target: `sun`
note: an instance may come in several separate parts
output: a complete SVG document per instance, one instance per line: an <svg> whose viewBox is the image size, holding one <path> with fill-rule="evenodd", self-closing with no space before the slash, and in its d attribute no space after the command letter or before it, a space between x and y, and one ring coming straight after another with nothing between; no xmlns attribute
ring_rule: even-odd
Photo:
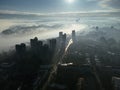
<svg viewBox="0 0 120 90"><path fill-rule="evenodd" d="M69 3L73 3L75 1L73 0L65 0Z"/></svg>

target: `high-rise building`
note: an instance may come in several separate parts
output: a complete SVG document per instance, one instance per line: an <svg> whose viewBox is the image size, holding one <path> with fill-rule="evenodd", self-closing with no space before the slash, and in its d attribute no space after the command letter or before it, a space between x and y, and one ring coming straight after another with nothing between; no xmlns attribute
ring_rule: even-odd
<svg viewBox="0 0 120 90"><path fill-rule="evenodd" d="M65 32L62 36L63 43L64 41L65 43L66 39L67 36Z"/></svg>
<svg viewBox="0 0 120 90"><path fill-rule="evenodd" d="M75 41L76 39L76 33L74 29L72 32L72 40Z"/></svg>
<svg viewBox="0 0 120 90"><path fill-rule="evenodd" d="M38 46L38 38L36 36L34 39L30 39L31 48L34 48Z"/></svg>
<svg viewBox="0 0 120 90"><path fill-rule="evenodd" d="M49 45L51 50L54 50L56 46L56 39L50 39L49 41Z"/></svg>
<svg viewBox="0 0 120 90"><path fill-rule="evenodd" d="M63 32L59 32L59 38L62 38Z"/></svg>
<svg viewBox="0 0 120 90"><path fill-rule="evenodd" d="M38 46L41 46L39 47L43 46L43 41L38 41Z"/></svg>
<svg viewBox="0 0 120 90"><path fill-rule="evenodd" d="M19 44L16 44L15 49L16 47L16 52L19 53L24 53L26 50L26 45L23 43Z"/></svg>

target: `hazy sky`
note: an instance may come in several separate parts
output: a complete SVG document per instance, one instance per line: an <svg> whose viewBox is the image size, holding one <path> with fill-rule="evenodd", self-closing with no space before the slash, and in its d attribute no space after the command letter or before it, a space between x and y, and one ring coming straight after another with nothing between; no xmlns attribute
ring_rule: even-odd
<svg viewBox="0 0 120 90"><path fill-rule="evenodd" d="M119 11L120 5L120 0L0 0L0 13L3 13L9 11L9 13L13 11L27 12L34 13L49 13L53 12L51 13L60 12L72 12L89 11L103 10L106 11L106 10L113 11Z"/></svg>

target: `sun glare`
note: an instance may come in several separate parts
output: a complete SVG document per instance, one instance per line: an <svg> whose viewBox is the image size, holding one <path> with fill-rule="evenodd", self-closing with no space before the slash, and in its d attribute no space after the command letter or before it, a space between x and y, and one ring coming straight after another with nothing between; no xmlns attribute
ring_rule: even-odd
<svg viewBox="0 0 120 90"><path fill-rule="evenodd" d="M75 1L73 0L65 0L69 3L73 3Z"/></svg>

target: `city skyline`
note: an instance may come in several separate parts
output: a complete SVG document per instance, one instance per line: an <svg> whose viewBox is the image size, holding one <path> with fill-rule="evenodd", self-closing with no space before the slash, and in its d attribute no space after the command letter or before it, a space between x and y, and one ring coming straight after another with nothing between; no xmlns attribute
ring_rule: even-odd
<svg viewBox="0 0 120 90"><path fill-rule="evenodd" d="M118 0L28 0L0 0L0 43L1 43L0 47L0 51L12 46L17 43L24 41L25 42L30 38L36 36L42 39L53 37L56 37L59 31L63 31L69 33L73 30L79 31L81 32L86 31L87 33L90 29L90 27L93 27L98 26L102 28L105 27L115 26L118 30L120 27L119 23L120 19L120 5L119 7L120 1ZM10 38L7 41L6 43L6 38Z"/></svg>

